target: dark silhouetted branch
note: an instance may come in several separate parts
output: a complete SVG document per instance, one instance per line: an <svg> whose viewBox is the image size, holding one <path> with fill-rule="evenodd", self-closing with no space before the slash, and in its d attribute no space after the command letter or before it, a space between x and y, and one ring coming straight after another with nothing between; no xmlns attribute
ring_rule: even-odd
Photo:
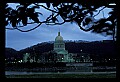
<svg viewBox="0 0 120 82"><path fill-rule="evenodd" d="M97 14L92 17L94 17L98 15L102 10L106 8L106 6L104 7L100 10L99 10Z"/></svg>
<svg viewBox="0 0 120 82"><path fill-rule="evenodd" d="M60 13L58 12L57 12L44 6L42 5L35 4L35 5L40 6L46 9L55 13Z"/></svg>
<svg viewBox="0 0 120 82"><path fill-rule="evenodd" d="M42 23L39 24L35 27L31 29L27 30L22 30L17 27L14 27L14 29L16 29L22 32L28 32L33 30L39 27Z"/></svg>

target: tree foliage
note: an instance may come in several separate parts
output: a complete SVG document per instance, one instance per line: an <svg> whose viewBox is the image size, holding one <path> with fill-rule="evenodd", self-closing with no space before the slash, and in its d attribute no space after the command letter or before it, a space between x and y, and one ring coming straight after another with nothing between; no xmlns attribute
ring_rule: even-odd
<svg viewBox="0 0 120 82"><path fill-rule="evenodd" d="M117 21L116 11L117 13L116 6L117 5L111 6L113 5L108 5L110 4L109 2L104 4L98 4L80 3L61 3L55 2L57 3L47 3L43 4L39 3L19 3L18 7L17 5L16 8L17 9L13 9L6 4L6 9L5 7L6 13L5 11L6 21L6 27L9 23L10 24L13 26L10 28L5 27L7 28L5 29L12 29L12 30L16 29L22 32L27 32L33 30L43 24L50 25L61 25L67 22L76 23L80 28L82 30L88 32L86 31L91 31L95 33L98 33L108 35L113 35L114 38L115 34ZM104 17L99 19L95 19L96 16L106 8L111 8L112 10L113 11L109 12L109 16L108 17ZM43 15L43 12L41 11L36 11L36 9L40 9L41 8L47 9L46 10L51 12L51 13L46 19L42 21L40 17L40 15ZM35 23L39 24L35 27L31 29L24 31L25 30L21 30L21 27L27 26L29 24L33 24ZM34 22L29 22L29 20L31 20ZM61 20L60 18L61 16ZM96 13L98 14L95 14Z"/></svg>

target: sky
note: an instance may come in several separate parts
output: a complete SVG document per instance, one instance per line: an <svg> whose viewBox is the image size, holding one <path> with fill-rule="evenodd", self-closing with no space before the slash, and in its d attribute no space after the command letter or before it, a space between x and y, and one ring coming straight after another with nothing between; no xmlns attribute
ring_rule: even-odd
<svg viewBox="0 0 120 82"><path fill-rule="evenodd" d="M54 41L56 36L58 35L58 32L60 28L61 36L62 36L64 40L78 40L95 41L105 40L109 40L113 39L109 36L105 37L105 36L99 34L95 34L90 32L85 32L81 30L80 29L77 25L73 23L74 24L68 23L66 23L62 25L53 25L55 26L51 25L47 26L48 25L42 24L41 26L36 29L29 32L21 32L17 30L6 30L5 39L5 47L13 48L14 49L18 51L22 49L24 49L31 46L35 45L39 43L50 41ZM43 9L41 7L41 11L44 13L42 17L41 15L41 19L43 19L44 21L45 17L47 17L49 12L47 12ZM31 25L29 25L25 26L23 30L29 29L34 27L37 25L35 24ZM104 17L107 17L108 16L108 12L112 11L109 9L105 9L104 12ZM102 11L96 18L96 19L99 18L103 17ZM14 9L15 5L16 4L11 4L9 5L13 7ZM6 26L9 27L11 26Z"/></svg>

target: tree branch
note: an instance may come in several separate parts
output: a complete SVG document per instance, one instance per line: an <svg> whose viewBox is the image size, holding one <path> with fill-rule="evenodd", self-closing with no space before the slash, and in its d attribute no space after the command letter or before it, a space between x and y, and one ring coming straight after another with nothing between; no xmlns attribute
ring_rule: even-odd
<svg viewBox="0 0 120 82"><path fill-rule="evenodd" d="M35 4L35 5L40 6L50 11L57 13L60 13L58 12L57 12L46 7L42 5Z"/></svg>
<svg viewBox="0 0 120 82"><path fill-rule="evenodd" d="M50 22L47 24L46 22L46 25L61 25L65 23L65 21L61 22L63 23L57 23L49 24Z"/></svg>
<svg viewBox="0 0 120 82"><path fill-rule="evenodd" d="M14 27L14 29L16 29L22 32L28 32L33 30L39 27L42 23L39 23L37 26L31 29L27 30L22 30L17 27Z"/></svg>
<svg viewBox="0 0 120 82"><path fill-rule="evenodd" d="M92 26L92 27L87 29L83 28L80 24L77 25L81 28L80 29L87 32L94 29L95 27L96 26Z"/></svg>
<svg viewBox="0 0 120 82"><path fill-rule="evenodd" d="M92 16L94 17L96 16L105 8L107 7L105 6L100 10L99 11L96 15Z"/></svg>
<svg viewBox="0 0 120 82"><path fill-rule="evenodd" d="M13 28L6 28L4 29L14 30L16 28L11 27ZM26 23L29 24L33 24L37 22L32 22L30 23ZM24 25L22 26L16 26L17 28L20 27L24 27Z"/></svg>

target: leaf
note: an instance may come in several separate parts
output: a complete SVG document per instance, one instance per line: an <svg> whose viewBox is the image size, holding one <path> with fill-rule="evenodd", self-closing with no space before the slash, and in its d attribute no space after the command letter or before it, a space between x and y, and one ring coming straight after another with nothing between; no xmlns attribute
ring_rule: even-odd
<svg viewBox="0 0 120 82"><path fill-rule="evenodd" d="M27 13L34 13L34 8L27 8Z"/></svg>
<svg viewBox="0 0 120 82"><path fill-rule="evenodd" d="M37 23L39 23L40 22L38 18L32 18L32 20L33 20Z"/></svg>
<svg viewBox="0 0 120 82"><path fill-rule="evenodd" d="M30 19L31 19L37 23L39 23L40 22L38 18L38 13L32 13L30 14L29 15Z"/></svg>
<svg viewBox="0 0 120 82"><path fill-rule="evenodd" d="M10 16L10 20L9 18L11 25L12 23L12 27L16 27L17 21L17 16Z"/></svg>
<svg viewBox="0 0 120 82"><path fill-rule="evenodd" d="M90 15L93 16L93 12L91 10Z"/></svg>
<svg viewBox="0 0 120 82"><path fill-rule="evenodd" d="M90 24L88 23L92 20L90 18L86 18L84 24L85 25Z"/></svg>
<svg viewBox="0 0 120 82"><path fill-rule="evenodd" d="M46 3L47 7L50 8L50 3Z"/></svg>
<svg viewBox="0 0 120 82"><path fill-rule="evenodd" d="M17 24L20 24L20 21L23 19L19 18L18 17Z"/></svg>
<svg viewBox="0 0 120 82"><path fill-rule="evenodd" d="M16 27L16 21L18 21L14 19L10 22L12 23L12 27Z"/></svg>
<svg viewBox="0 0 120 82"><path fill-rule="evenodd" d="M27 16L25 16L22 18L22 22L25 27L27 24Z"/></svg>
<svg viewBox="0 0 120 82"><path fill-rule="evenodd" d="M55 24L55 21L58 21L56 17L52 17L52 20Z"/></svg>

